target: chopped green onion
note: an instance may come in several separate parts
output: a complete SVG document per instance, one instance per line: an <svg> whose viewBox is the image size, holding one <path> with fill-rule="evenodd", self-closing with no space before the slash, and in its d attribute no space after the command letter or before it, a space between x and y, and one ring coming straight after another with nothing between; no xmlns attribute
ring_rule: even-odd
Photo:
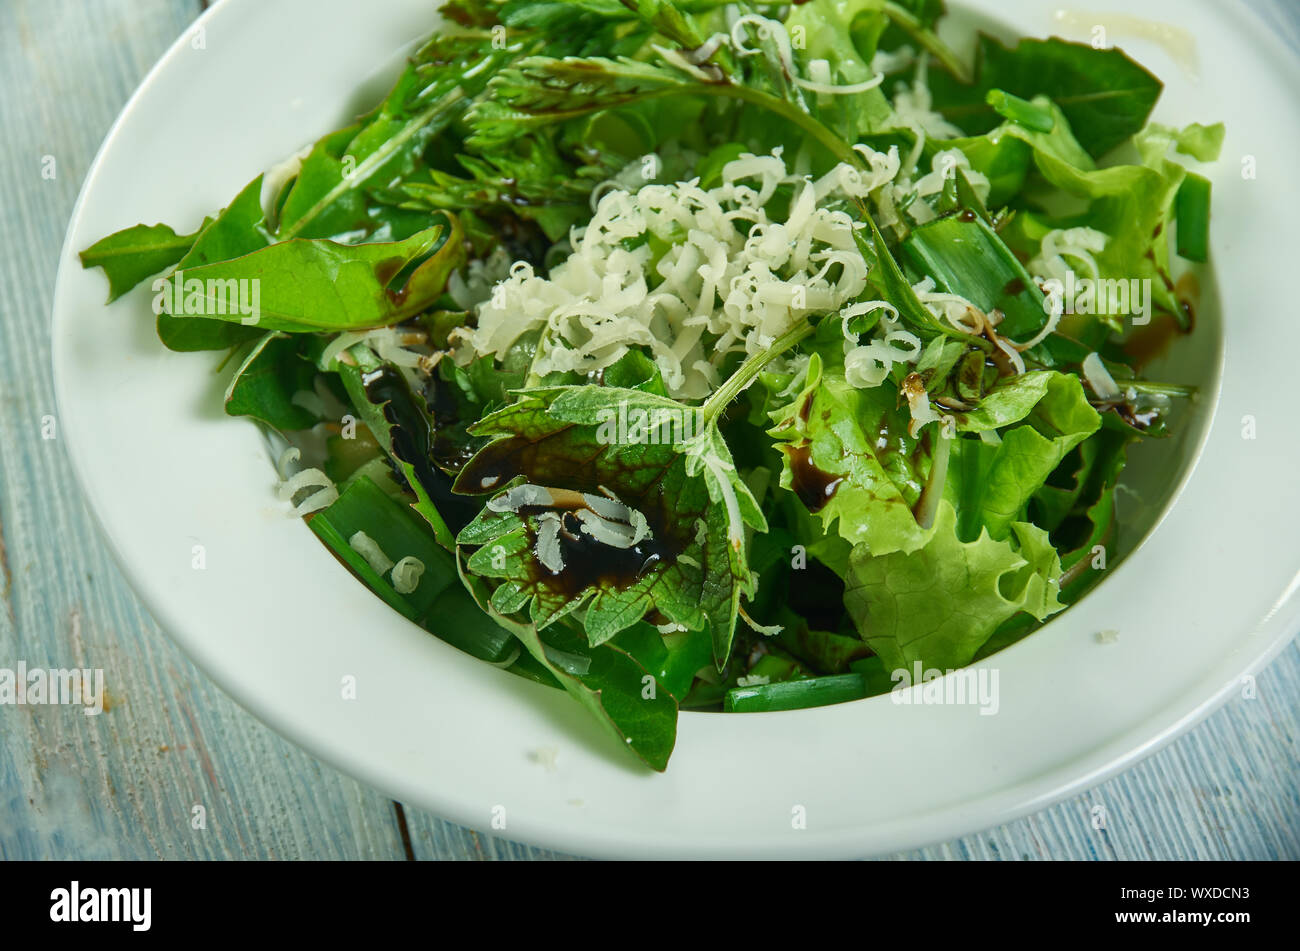
<svg viewBox="0 0 1300 951"><path fill-rule="evenodd" d="M853 661L850 665L850 670L863 676L866 682L868 696L875 696L891 692L894 688L896 682L879 656L875 655Z"/></svg>
<svg viewBox="0 0 1300 951"><path fill-rule="evenodd" d="M475 657L497 663L507 658L515 645L514 637L480 609L459 582L452 556L438 545L429 528L405 505L393 499L368 478L362 475L345 488L337 501L311 518L308 525L348 568L389 605L436 636ZM405 595L398 593L388 576L379 574L349 542L358 531L365 533L393 562L412 555L426 567L414 591Z"/></svg>
<svg viewBox="0 0 1300 951"><path fill-rule="evenodd" d="M494 663L502 663L514 652L519 643L512 633L499 625L475 603L470 595L460 584L448 588L436 599L424 620L423 626L440 639L470 655Z"/></svg>
<svg viewBox="0 0 1300 951"><path fill-rule="evenodd" d="M724 701L724 712L763 712L793 710L834 704L867 697L867 680L860 674L847 674L735 688L728 691Z"/></svg>
<svg viewBox="0 0 1300 951"><path fill-rule="evenodd" d="M917 272L932 277L940 291L958 295L968 300L986 314L997 308L1006 315L997 332L1016 340L1026 340L1038 332L1047 318L1041 292L1026 269L997 233L980 216L972 214L942 218L916 228L901 246L904 257Z"/></svg>
<svg viewBox="0 0 1300 951"><path fill-rule="evenodd" d="M1033 131L1046 133L1052 131L1056 120L1051 112L1029 101L999 89L990 89L986 96L986 103L1005 118Z"/></svg>
<svg viewBox="0 0 1300 951"><path fill-rule="evenodd" d="M1208 255L1208 237L1210 212L1211 184L1209 180L1189 171L1178 191L1175 204L1176 228L1177 237L1176 242L1178 254L1185 259L1197 262L1206 262Z"/></svg>

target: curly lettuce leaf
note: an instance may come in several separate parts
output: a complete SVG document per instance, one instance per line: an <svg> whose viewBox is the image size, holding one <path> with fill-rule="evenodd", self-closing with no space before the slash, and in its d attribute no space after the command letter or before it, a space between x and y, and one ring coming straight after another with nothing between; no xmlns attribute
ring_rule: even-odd
<svg viewBox="0 0 1300 951"><path fill-rule="evenodd" d="M866 82L875 76L870 63L870 55L858 46L853 25L860 19L879 18L884 23L883 6L878 0L811 0L806 3L793 6L785 21L787 29L803 39L804 49L797 51L805 64L813 60L826 60L831 72L831 83L838 85L851 85ZM860 135L886 127L894 111L881 87L877 87L855 95L809 97L822 121L852 141L857 141Z"/></svg>
<svg viewBox="0 0 1300 951"><path fill-rule="evenodd" d="M1183 166L1167 157L1171 146L1179 145L1181 133L1155 123L1134 135L1140 163L1098 168L1085 152L1062 110L1041 97L1035 103L1052 112L1056 120L1051 132L1039 132L1008 122L1002 131L1030 145L1034 165L1050 184L1089 203L1087 212L1054 221L1035 215L1018 215L1003 236L1022 253L1034 254L1046 229L1085 226L1107 234L1106 249L1094 255L1102 280L1150 280L1153 305L1183 319L1182 310L1175 298L1169 265L1169 233L1177 194L1187 174ZM1209 135L1189 132L1185 140L1207 155ZM1096 315L1113 323L1118 315Z"/></svg>
<svg viewBox="0 0 1300 951"><path fill-rule="evenodd" d="M959 536L969 540L985 530L995 541L1005 539L1029 502L1071 450L1100 428L1101 418L1089 403L1077 377L1052 371L1039 371L1015 378L992 391L971 414L954 414L957 427L974 432L989 432L1010 425L996 444L974 439L953 440L944 497L957 507Z"/></svg>
<svg viewBox="0 0 1300 951"><path fill-rule="evenodd" d="M914 551L872 555L864 545L854 549L847 581L846 605L864 641L880 656L887 670L910 669L918 661L924 669L950 669L965 666L1001 624L1023 611L1040 621L1065 607L1059 600L1060 561L1043 530L1027 522L1011 523L1012 539L997 541L984 532L972 541L964 541L958 536L956 510L944 499L924 545Z"/></svg>

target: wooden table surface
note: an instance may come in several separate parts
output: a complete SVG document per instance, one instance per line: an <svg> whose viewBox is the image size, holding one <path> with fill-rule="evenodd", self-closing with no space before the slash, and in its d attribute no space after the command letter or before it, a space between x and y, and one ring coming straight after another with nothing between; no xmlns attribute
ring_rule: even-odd
<svg viewBox="0 0 1300 951"><path fill-rule="evenodd" d="M0 667L104 667L112 704L105 716L87 717L69 707L0 706L0 858L341 858L404 859L567 858L459 827L397 803L312 758L267 729L209 683L159 628L126 584L85 508L61 441L41 438L42 417L55 412L50 372L49 317L57 257L78 190L103 136L142 76L201 10L201 0L2 0L0 12L0 499ZM1237 698L1192 731L1119 777L1026 819L895 858L1251 859L1300 857L1300 648L1294 641L1258 679L1255 699ZM1295 2L1287 19L1279 0L1249 0L1295 38ZM191 828L192 805L207 806L206 829ZM1094 828L1095 806L1105 809L1105 828Z"/></svg>

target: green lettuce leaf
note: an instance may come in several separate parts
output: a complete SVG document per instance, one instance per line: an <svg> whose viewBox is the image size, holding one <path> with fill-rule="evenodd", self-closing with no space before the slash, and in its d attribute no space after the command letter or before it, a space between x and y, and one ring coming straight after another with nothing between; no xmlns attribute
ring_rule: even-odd
<svg viewBox="0 0 1300 951"><path fill-rule="evenodd" d="M883 20L883 4L877 0L812 0L793 6L785 21L788 31L802 31L804 49L795 51L803 63L818 59L828 61L834 85L850 85L864 82L874 77L869 59L856 44L853 27L858 18L878 16ZM888 125L893 109L880 86L863 93L847 96L810 97L819 118L851 141L857 141L861 135L881 129Z"/></svg>
<svg viewBox="0 0 1300 951"><path fill-rule="evenodd" d="M880 656L887 670L910 669L918 661L925 670L964 667L1001 624L1022 611L1041 621L1064 607L1058 599L1060 562L1044 531L1027 522L1011 523L1014 540L996 541L983 532L972 541L964 541L957 535L956 512L944 499L924 545L914 551L872 555L864 545L854 549L848 580L845 603L864 641Z"/></svg>
<svg viewBox="0 0 1300 951"><path fill-rule="evenodd" d="M1201 162L1214 162L1219 158L1226 132L1224 124L1220 122L1210 125L1195 123L1189 124L1181 130L1153 123L1148 128L1152 131L1167 135L1173 139L1177 152L1188 155Z"/></svg>
<svg viewBox="0 0 1300 951"><path fill-rule="evenodd" d="M548 630L544 640L536 625L499 612L490 603L485 580L462 573L462 578L481 608L502 626L512 631L528 652L575 699L592 714L602 729L653 769L664 771L675 744L678 702L668 689L648 689L657 680L645 667L624 650L611 642L592 649L581 636L560 626Z"/></svg>
<svg viewBox="0 0 1300 951"><path fill-rule="evenodd" d="M783 466L779 485L794 492L820 519L827 532L835 531L854 546L865 545L872 552L911 551L924 543L924 534L912 511L928 473L929 458L908 433L907 416L896 409L897 389L887 385L869 389L857 389L846 383L841 369L825 365L821 353L812 353L803 389L786 405L773 413L774 427L768 430L782 451Z"/></svg>
<svg viewBox="0 0 1300 951"><path fill-rule="evenodd" d="M231 203L203 228L190 249L176 264L178 270L225 261L248 254L266 247L270 241L261 201L263 176L259 175L240 192ZM159 307L157 311L156 329L162 344L175 351L188 351L224 349L256 337L262 332L259 328L212 318L193 316L176 316Z"/></svg>
<svg viewBox="0 0 1300 951"><path fill-rule="evenodd" d="M995 541L1005 539L1029 502L1070 451L1100 427L1101 417L1089 404L1078 377L1051 371L1038 371L1014 379L991 392L971 414L953 414L959 427L974 432L989 432L1001 426L1020 423L1005 431L996 445L973 439L957 439L952 445L944 497L956 506L960 538L972 539L985 530Z"/></svg>
<svg viewBox="0 0 1300 951"><path fill-rule="evenodd" d="M1030 145L1035 166L1049 183L1090 203L1086 212L1050 223L1052 227L1086 226L1108 234L1106 248L1094 255L1103 280L1150 280L1154 306L1185 319L1174 295L1169 269L1169 227L1177 194L1187 174L1183 166L1167 157L1170 147L1179 141L1178 132L1154 124L1134 136L1141 164L1115 165L1101 170L1087 157L1063 113L1043 98L1036 103L1056 112L1057 120L1051 133L1037 132L1009 122L1002 130ZM1010 232L1028 238L1032 233L1024 229L1033 222L1019 222L1020 228ZM1189 142L1204 137L1192 134ZM1017 250L1026 251L1023 240ZM1115 314L1108 323L1115 324Z"/></svg>

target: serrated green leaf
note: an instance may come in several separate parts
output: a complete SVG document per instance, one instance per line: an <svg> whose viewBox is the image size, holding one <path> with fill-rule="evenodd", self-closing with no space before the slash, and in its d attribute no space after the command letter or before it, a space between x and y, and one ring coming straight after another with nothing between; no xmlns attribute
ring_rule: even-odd
<svg viewBox="0 0 1300 951"><path fill-rule="evenodd" d="M516 403L492 414L471 429L475 434L494 437L460 472L455 486L459 492L497 492L513 480L594 495L609 493L646 517L653 536L640 549L620 550L607 545L594 552L564 547L566 570L556 573L542 565L535 552L541 512L483 512L457 538L461 545L482 546L470 557L470 569L503 580L494 593L494 605L505 614L526 607L540 628L583 607L590 642L601 643L640 619L652 608L678 625L711 630L717 663L725 662L733 637L739 598L750 582L743 546L743 525L765 529L762 512L732 465L728 450L715 428L694 434L696 411L667 398L636 390L576 385L523 391ZM674 442L672 429L638 433L639 412L679 423Z"/></svg>
<svg viewBox="0 0 1300 951"><path fill-rule="evenodd" d="M520 621L495 609L488 601L485 581L462 573L462 579L480 605L500 624L513 632L533 658L555 677L565 690L593 715L599 725L621 746L630 750L657 772L665 769L675 743L678 703L668 690L650 689L657 684L656 677L626 651L611 642L591 649L580 637L557 626L549 630L544 641L535 624ZM586 662L582 670L557 662L557 651Z"/></svg>

